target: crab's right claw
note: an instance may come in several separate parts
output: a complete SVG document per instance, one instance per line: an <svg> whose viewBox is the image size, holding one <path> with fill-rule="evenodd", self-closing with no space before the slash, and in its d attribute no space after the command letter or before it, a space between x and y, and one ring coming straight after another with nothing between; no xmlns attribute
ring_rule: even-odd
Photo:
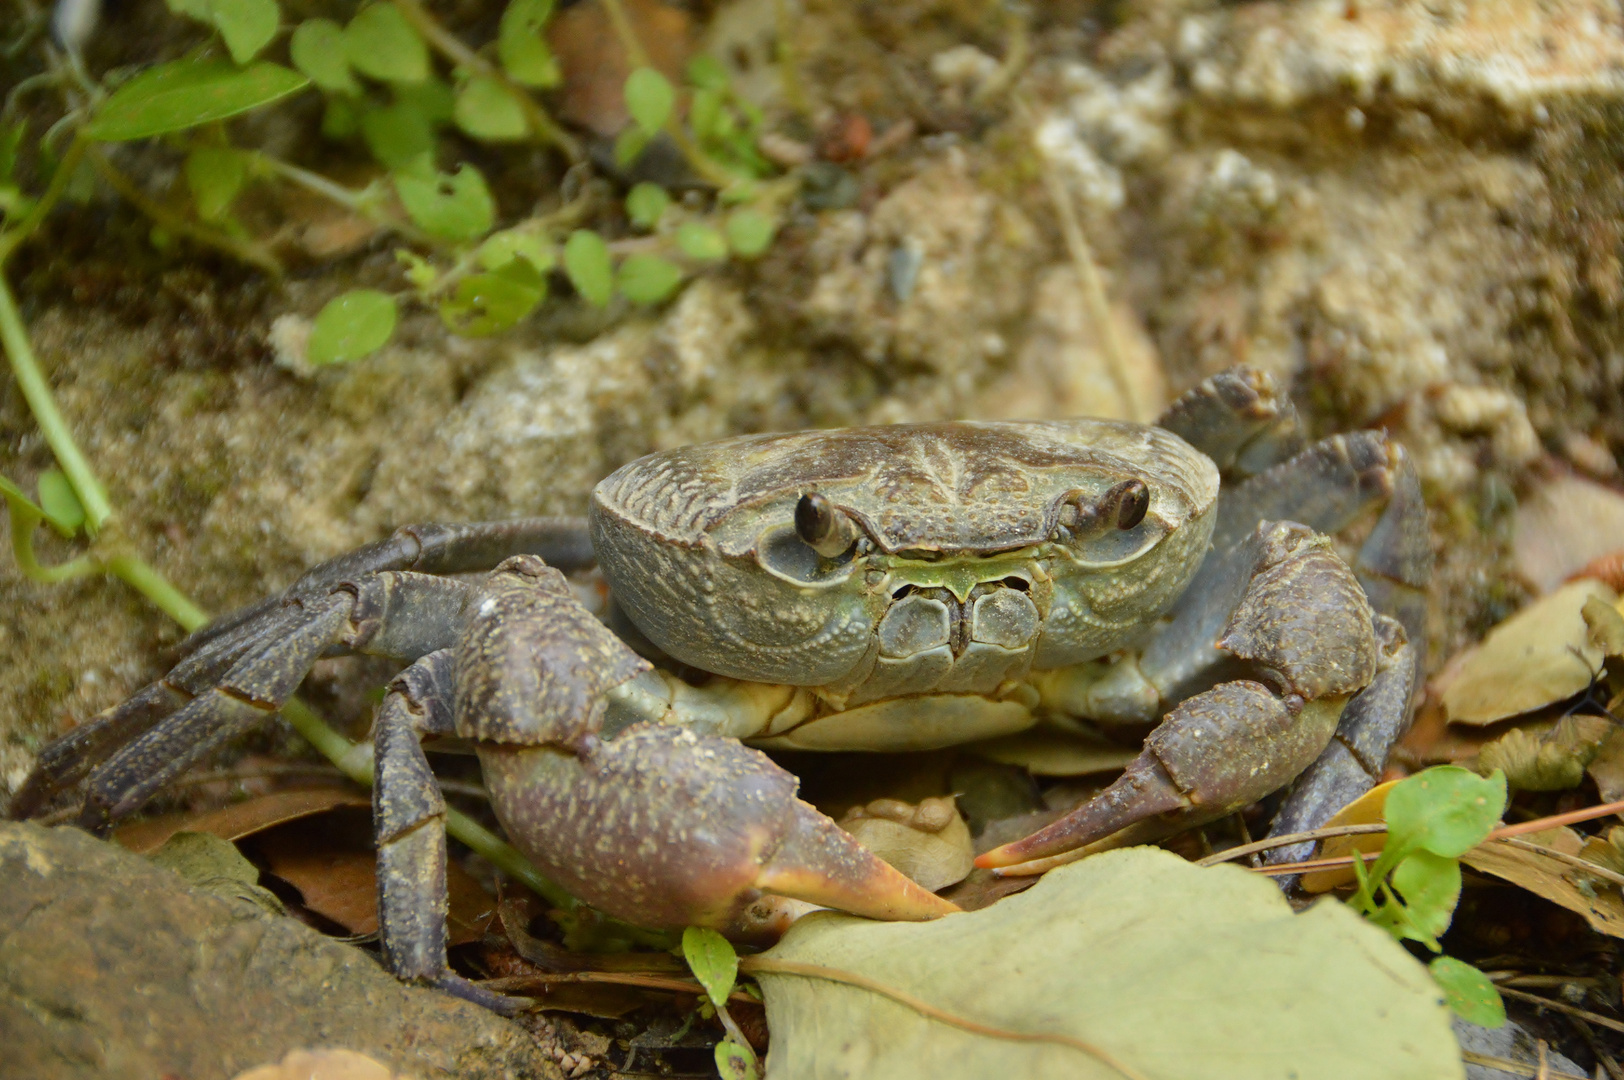
<svg viewBox="0 0 1624 1080"><path fill-rule="evenodd" d="M645 723L610 741L588 740L574 751L542 747L488 747L481 750L487 787L508 835L542 870L582 900L624 921L654 929L701 925L727 930L748 925L747 908L767 892L870 917L894 920L928 920L958 910L874 856L817 810L795 797L796 779L760 753L729 739L696 735L682 728Z"/></svg>

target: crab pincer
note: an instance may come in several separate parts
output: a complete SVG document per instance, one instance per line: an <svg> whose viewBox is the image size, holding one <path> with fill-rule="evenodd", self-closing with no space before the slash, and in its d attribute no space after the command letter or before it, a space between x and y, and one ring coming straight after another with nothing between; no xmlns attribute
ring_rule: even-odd
<svg viewBox="0 0 1624 1080"><path fill-rule="evenodd" d="M1144 750L1113 785L1043 830L979 856L977 866L1001 869L1053 859L1158 815L1179 829L1223 816L1286 786L1324 751L1351 696L1370 683L1378 664L1378 646L1370 604L1353 573L1335 553L1329 539L1290 521L1261 523L1248 542L1255 554L1251 579L1217 646L1246 664L1257 678L1228 681L1187 699L1171 711L1146 740Z"/></svg>

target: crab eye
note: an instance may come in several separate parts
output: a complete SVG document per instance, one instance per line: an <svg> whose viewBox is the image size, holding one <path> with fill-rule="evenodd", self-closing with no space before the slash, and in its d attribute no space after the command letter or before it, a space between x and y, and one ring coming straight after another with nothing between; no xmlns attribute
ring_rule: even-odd
<svg viewBox="0 0 1624 1080"><path fill-rule="evenodd" d="M859 530L847 515L839 510L824 496L816 492L802 494L794 511L795 532L804 543L825 558L836 558L848 550L859 537Z"/></svg>
<svg viewBox="0 0 1624 1080"><path fill-rule="evenodd" d="M1121 530L1132 529L1143 521L1149 508L1150 494L1147 486L1142 480L1132 479L1118 484L1108 491L1101 503L1108 505L1114 501L1116 512L1114 516L1116 527Z"/></svg>

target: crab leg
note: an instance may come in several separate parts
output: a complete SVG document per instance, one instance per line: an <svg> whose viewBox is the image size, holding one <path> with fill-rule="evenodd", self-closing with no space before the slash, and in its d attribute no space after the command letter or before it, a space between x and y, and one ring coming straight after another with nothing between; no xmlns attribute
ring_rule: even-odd
<svg viewBox="0 0 1624 1080"><path fill-rule="evenodd" d="M1248 663L1274 686L1248 680L1225 682L1180 704L1147 738L1144 751L1113 786L1044 830L980 856L977 865L997 868L1065 853L1158 814L1174 815L1180 827L1219 817L1277 790L1314 761L1330 739L1348 697L1371 681L1378 659L1369 603L1353 574L1332 549L1329 540L1300 524L1265 522L1242 547L1253 566L1250 581L1218 644Z"/></svg>
<svg viewBox="0 0 1624 1080"><path fill-rule="evenodd" d="M648 671L648 666L581 607L560 575L533 558L512 558L495 572L457 648L456 729L477 740L487 788L508 836L542 871L588 903L628 922L652 928L703 925L736 930L761 894L774 893L875 917L923 919L958 910L889 867L795 795L798 781L763 755L729 738L701 735L676 724L638 722L611 738L602 738L614 691Z"/></svg>
<svg viewBox="0 0 1624 1080"><path fill-rule="evenodd" d="M410 660L453 643L466 621L468 605L480 590L472 584L418 574L380 572L340 586L308 607L299 605L286 633L258 635L254 647L233 663L216 684L209 686L91 772L80 823L92 831L103 831L113 820L135 810L157 791L227 741L275 713L299 685L315 660L334 647Z"/></svg>
<svg viewBox="0 0 1624 1080"><path fill-rule="evenodd" d="M1304 442L1294 406L1268 374L1240 367L1211 376L1170 405L1157 422L1158 426L1177 434L1208 456L1227 477L1243 477L1256 474L1299 453Z"/></svg>

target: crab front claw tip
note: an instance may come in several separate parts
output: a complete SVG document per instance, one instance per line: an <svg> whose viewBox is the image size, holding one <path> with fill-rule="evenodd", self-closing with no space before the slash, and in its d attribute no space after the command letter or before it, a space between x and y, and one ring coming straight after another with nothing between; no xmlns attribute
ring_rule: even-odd
<svg viewBox="0 0 1624 1080"><path fill-rule="evenodd" d="M976 858L975 866L985 869L1000 869L1072 851L1158 814L1184 810L1190 806L1190 799L1174 782L1157 758L1148 751L1141 754L1112 785L1050 825L1024 838L988 851Z"/></svg>
<svg viewBox="0 0 1624 1080"><path fill-rule="evenodd" d="M764 864L754 882L758 889L876 919L921 921L960 911L956 905L928 891L877 857L811 806L796 799L789 830L778 848Z"/></svg>

